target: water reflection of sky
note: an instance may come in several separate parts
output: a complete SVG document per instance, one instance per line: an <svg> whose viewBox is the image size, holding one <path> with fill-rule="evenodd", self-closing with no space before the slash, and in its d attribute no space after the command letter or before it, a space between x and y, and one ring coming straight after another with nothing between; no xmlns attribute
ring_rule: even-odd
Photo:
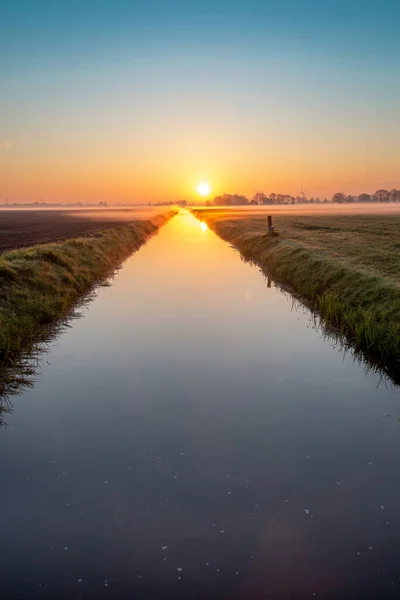
<svg viewBox="0 0 400 600"><path fill-rule="evenodd" d="M124 266L113 286L102 290L86 312L61 338L48 357L36 387L14 401L14 413L7 418L10 427L0 432L1 512L3 516L0 575L6 597L37 598L157 598L313 598L396 598L398 593L398 548L400 540L399 423L399 395L353 362L350 356L344 358L311 327L308 313L292 310L290 299L266 282L256 268L242 263L232 249L209 231L203 231L192 216L179 216Z"/></svg>

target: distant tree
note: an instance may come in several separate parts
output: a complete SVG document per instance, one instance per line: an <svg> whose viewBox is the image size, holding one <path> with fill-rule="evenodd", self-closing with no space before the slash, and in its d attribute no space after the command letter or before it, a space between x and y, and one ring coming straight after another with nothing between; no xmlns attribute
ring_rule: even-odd
<svg viewBox="0 0 400 600"><path fill-rule="evenodd" d="M291 200L291 196L286 194L277 194L276 197L276 202L279 204L289 204L290 200Z"/></svg>
<svg viewBox="0 0 400 600"><path fill-rule="evenodd" d="M358 201L361 202L371 202L372 200L371 195L366 193L363 193L358 196Z"/></svg>
<svg viewBox="0 0 400 600"><path fill-rule="evenodd" d="M393 188L390 192L390 200L393 202L400 202L400 190L394 189Z"/></svg>
<svg viewBox="0 0 400 600"><path fill-rule="evenodd" d="M232 195L231 196L231 204L234 205L245 205L249 204L249 201L244 195L234 194Z"/></svg>
<svg viewBox="0 0 400 600"><path fill-rule="evenodd" d="M338 203L343 203L346 201L346 197L343 193L339 192L341 193L337 193L332 197L332 201Z"/></svg>
<svg viewBox="0 0 400 600"><path fill-rule="evenodd" d="M352 195L348 195L346 198L346 202L351 203L355 201L355 197Z"/></svg>
<svg viewBox="0 0 400 600"><path fill-rule="evenodd" d="M264 204L265 199L267 199L267 195L262 192L258 192L256 193L255 193L252 199L252 202L250 203L260 204Z"/></svg>
<svg viewBox="0 0 400 600"><path fill-rule="evenodd" d="M269 198L273 201L275 202L277 199L277 195L274 193L270 193Z"/></svg>
<svg viewBox="0 0 400 600"><path fill-rule="evenodd" d="M376 191L374 195L375 200L379 202L388 202L390 199L390 194L388 190L382 189L380 189Z"/></svg>
<svg viewBox="0 0 400 600"><path fill-rule="evenodd" d="M229 205L228 204L228 203L225 193L224 195L216 196L213 201L214 205L219 206Z"/></svg>
<svg viewBox="0 0 400 600"><path fill-rule="evenodd" d="M248 199L245 196L236 194L223 194L223 195L215 197L213 201L214 205L220 206L239 205L245 205L249 203Z"/></svg>

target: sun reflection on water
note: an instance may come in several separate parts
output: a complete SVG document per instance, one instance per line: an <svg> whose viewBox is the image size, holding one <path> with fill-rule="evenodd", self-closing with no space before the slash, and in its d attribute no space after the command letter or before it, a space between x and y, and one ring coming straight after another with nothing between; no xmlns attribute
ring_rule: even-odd
<svg viewBox="0 0 400 600"><path fill-rule="evenodd" d="M207 231L208 229L208 225L204 222L200 222L200 227L203 231Z"/></svg>

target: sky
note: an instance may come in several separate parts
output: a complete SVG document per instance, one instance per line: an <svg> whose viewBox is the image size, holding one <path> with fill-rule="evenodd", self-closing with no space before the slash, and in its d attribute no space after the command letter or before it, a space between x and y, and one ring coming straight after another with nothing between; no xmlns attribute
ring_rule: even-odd
<svg viewBox="0 0 400 600"><path fill-rule="evenodd" d="M250 197L257 191L297 194L303 189L309 196L329 197L338 190L350 194L400 187L400 1L394 0L115 0L0 0L0 201L21 202L152 202L196 198L198 182L210 182L212 194L239 193Z"/></svg>

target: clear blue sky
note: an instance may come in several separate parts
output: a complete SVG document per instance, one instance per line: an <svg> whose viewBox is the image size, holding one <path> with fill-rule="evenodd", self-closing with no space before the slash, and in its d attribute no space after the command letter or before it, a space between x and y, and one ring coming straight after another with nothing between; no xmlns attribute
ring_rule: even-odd
<svg viewBox="0 0 400 600"><path fill-rule="evenodd" d="M399 126L400 120L400 1L322 0L172 1L16 0L0 3L0 140L4 140L0 152L0 193L20 198L89 199L139 200L188 195L198 179L209 179L215 191L234 191L250 194L253 188L292 193L303 183L312 194L325 195L343 187L350 192L400 185L398 166L400 158Z"/></svg>

